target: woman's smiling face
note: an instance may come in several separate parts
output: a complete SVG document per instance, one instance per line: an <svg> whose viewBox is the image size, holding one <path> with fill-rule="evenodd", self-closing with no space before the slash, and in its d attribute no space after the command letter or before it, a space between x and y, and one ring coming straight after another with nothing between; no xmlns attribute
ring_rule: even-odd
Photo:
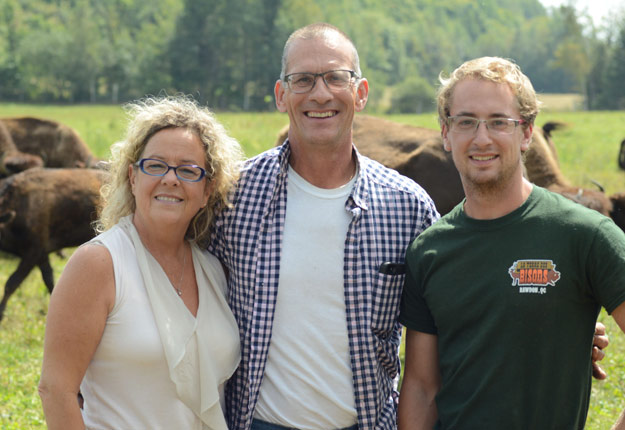
<svg viewBox="0 0 625 430"><path fill-rule="evenodd" d="M206 205L210 192L207 182L210 178L204 178L197 182L191 182L180 180L172 168L163 176L151 176L144 173L136 166L130 166L129 175L132 191L136 201L135 221L154 228L165 225L179 224L186 229L190 221L200 209ZM171 166L186 165L191 164L206 168L204 147L202 142L195 132L185 128L166 128L155 133L148 141L140 157L160 160Z"/></svg>

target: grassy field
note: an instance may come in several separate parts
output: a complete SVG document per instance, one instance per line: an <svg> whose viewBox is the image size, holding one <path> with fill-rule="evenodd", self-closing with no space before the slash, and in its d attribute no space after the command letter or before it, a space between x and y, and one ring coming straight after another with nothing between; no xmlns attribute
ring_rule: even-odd
<svg viewBox="0 0 625 430"><path fill-rule="evenodd" d="M45 429L39 399L36 391L41 363L45 316L47 311L48 295L38 271L33 271L11 299L0 327L0 430ZM547 121L565 122L566 127L554 134L563 171L573 184L591 188L591 179L600 182L609 194L625 190L625 174L617 169L617 158L620 141L625 138L625 112L596 112L554 111L545 109L536 122L540 125ZM55 119L75 128L99 157L107 158L111 142L121 139L125 126L125 115L120 107L102 106L40 106L0 104L0 117L30 115ZM617 326L603 312L600 319L606 323L612 340L604 366L609 374L608 380L594 383L587 429L598 430L608 429L625 405L625 336L619 335ZM277 113L251 114L218 113L217 117L224 123L232 135L240 141L249 157L273 145L279 129L288 122L286 115ZM386 117L395 121L433 128L437 126L435 114L399 115ZM0 254L0 290L17 265L17 260L6 254ZM51 254L51 259L57 279L67 260ZM567 375L553 375L554 379ZM67 257L73 250L66 250Z"/></svg>
<svg viewBox="0 0 625 430"><path fill-rule="evenodd" d="M583 108L585 101L584 96L580 94L539 94L539 99L542 103L541 108L544 111L558 112L571 111L577 111Z"/></svg>

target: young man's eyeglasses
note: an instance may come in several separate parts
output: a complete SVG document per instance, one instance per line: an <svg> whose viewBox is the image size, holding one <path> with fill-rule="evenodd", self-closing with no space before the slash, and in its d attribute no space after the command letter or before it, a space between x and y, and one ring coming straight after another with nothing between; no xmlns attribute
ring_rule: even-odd
<svg viewBox="0 0 625 430"><path fill-rule="evenodd" d="M350 86L354 79L359 79L358 75L353 70L331 70L321 73L293 73L285 76L284 80L287 84L288 88L294 93L299 94L310 92L314 87L318 77L322 77L325 84L329 90L342 90L347 88Z"/></svg>
<svg viewBox="0 0 625 430"><path fill-rule="evenodd" d="M500 134L511 134L519 124L523 124L527 122L521 119L503 118L498 118L480 119L468 116L448 116L448 124L450 132L461 133L466 134L471 133L475 133L479 127L480 123L484 123L486 127L490 132Z"/></svg>
<svg viewBox="0 0 625 430"><path fill-rule="evenodd" d="M161 177L166 175L172 168L178 179L189 182L197 182L204 178L206 174L206 170L196 165L187 165L171 166L161 160L147 158L143 158L134 165L138 166L142 172L148 175Z"/></svg>

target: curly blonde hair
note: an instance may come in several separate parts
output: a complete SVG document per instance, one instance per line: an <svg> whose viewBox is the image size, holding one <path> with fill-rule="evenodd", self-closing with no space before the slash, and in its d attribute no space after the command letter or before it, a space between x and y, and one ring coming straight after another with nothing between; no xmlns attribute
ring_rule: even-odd
<svg viewBox="0 0 625 430"><path fill-rule="evenodd" d="M100 233L111 228L123 217L134 213L136 205L128 174L129 167L137 162L151 137L159 131L168 128L184 128L195 132L204 145L207 179L206 186L213 186L207 205L198 212L191 221L186 235L187 239L203 243L207 240L211 223L216 213L229 205L228 195L238 179L243 153L238 142L228 134L209 109L200 106L189 96L165 96L163 97L150 97L126 104L124 108L129 116L129 123L125 137L122 141L114 143L111 148L111 156L108 166L110 175L109 179L101 189L100 215L95 229Z"/></svg>
<svg viewBox="0 0 625 430"><path fill-rule="evenodd" d="M528 124L533 124L539 110L540 103L537 99L535 91L528 77L523 74L519 66L510 60L498 57L483 57L467 61L453 71L449 77L445 78L441 72L439 76L440 86L437 95L439 121L441 125L447 123L455 87L459 82L465 79L479 79L507 85L511 88L516 98L521 118Z"/></svg>

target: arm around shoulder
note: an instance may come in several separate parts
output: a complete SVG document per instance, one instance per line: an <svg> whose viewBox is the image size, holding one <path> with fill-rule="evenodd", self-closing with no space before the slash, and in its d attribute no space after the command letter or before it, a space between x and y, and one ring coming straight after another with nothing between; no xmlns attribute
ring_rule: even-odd
<svg viewBox="0 0 625 430"><path fill-rule="evenodd" d="M623 302L612 312L612 316L615 320L623 332L625 333L625 302ZM612 430L625 430L625 410L623 412L617 421L612 428Z"/></svg>
<svg viewBox="0 0 625 430"><path fill-rule="evenodd" d="M408 329L406 329L405 367L399 400L398 415L398 430L432 429L437 419L438 415L435 398L440 388L440 376L437 346L437 336Z"/></svg>
<svg viewBox="0 0 625 430"><path fill-rule="evenodd" d="M44 412L49 429L85 429L77 398L83 376L99 343L106 324L107 317L114 304L115 298L115 285L112 259L108 250L103 245L87 244L77 249L67 263L51 295L46 324L43 362L39 390Z"/></svg>

